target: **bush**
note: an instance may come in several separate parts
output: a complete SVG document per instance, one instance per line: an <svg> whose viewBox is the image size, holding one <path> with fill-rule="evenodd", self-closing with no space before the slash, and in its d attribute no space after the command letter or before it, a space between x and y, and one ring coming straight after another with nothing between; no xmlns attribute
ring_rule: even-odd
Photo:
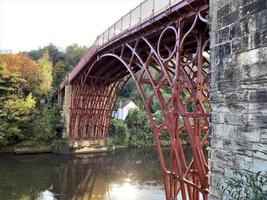
<svg viewBox="0 0 267 200"><path fill-rule="evenodd" d="M31 139L35 141L48 142L56 138L56 133L55 128L56 124L60 123L61 116L60 114L60 110L57 105L51 108L50 109L49 105L44 105L44 106L40 113L36 115L36 117L33 122L32 124L32 128Z"/></svg>
<svg viewBox="0 0 267 200"><path fill-rule="evenodd" d="M146 112L138 109L133 109L135 110L130 110L126 118L125 123L126 123L129 130L129 143L135 145L142 145L153 144L154 142L153 134L148 121Z"/></svg>
<svg viewBox="0 0 267 200"><path fill-rule="evenodd" d="M128 135L129 137L127 125L121 120L116 119L112 119L110 125L110 136L115 142L115 144L123 144L127 142L128 140Z"/></svg>
<svg viewBox="0 0 267 200"><path fill-rule="evenodd" d="M27 131L28 123L30 123L33 118L32 114L35 108L35 100L30 93L25 99L14 95L9 96L9 98L6 98L5 103L1 102L0 123L0 145L3 146L16 143L26 138L27 138Z"/></svg>
<svg viewBox="0 0 267 200"><path fill-rule="evenodd" d="M230 197L230 199L241 200L267 200L267 191L263 189L263 188L267 186L267 178L261 175L261 171L256 174L245 174L236 170L234 174L235 174L236 177L234 177L227 181L225 185L221 187L223 193Z"/></svg>

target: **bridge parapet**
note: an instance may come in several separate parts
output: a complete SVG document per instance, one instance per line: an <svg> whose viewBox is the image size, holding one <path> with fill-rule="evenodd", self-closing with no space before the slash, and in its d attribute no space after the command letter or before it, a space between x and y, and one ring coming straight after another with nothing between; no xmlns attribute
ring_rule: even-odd
<svg viewBox="0 0 267 200"><path fill-rule="evenodd" d="M211 96L212 118L210 127L211 129L210 164L210 181L211 187L209 200L233 199L226 194L222 194L221 186L226 184L227 180L231 178L240 178L235 176L235 169L244 173L256 173L259 171L267 172L267 75L267 12L267 0L253 0L249 1L239 0L222 1L220 0L210 0L210 16L211 26L210 30L211 42L211 66L212 74L211 85L212 91ZM233 191L237 188L230 188Z"/></svg>
<svg viewBox="0 0 267 200"><path fill-rule="evenodd" d="M135 34L140 30L145 28L149 25L153 24L153 22L159 21L162 17L164 18L168 16L172 13L178 12L176 14L182 15L184 7L186 10L192 4L205 5L207 0L146 0L128 13L119 20L96 38L96 39L87 52L81 59L80 61L69 74L68 82L72 82L90 61L97 53L99 51L117 41L121 40L125 37Z"/></svg>

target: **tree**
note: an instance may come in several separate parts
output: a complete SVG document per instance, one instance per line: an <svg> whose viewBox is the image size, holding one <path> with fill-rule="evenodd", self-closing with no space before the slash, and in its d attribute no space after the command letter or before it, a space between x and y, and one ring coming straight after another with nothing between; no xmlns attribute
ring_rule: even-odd
<svg viewBox="0 0 267 200"><path fill-rule="evenodd" d="M36 61L40 59L42 56L44 52L44 50L45 49L41 48L37 50L32 50L29 52L25 52L25 54L26 54L32 59Z"/></svg>
<svg viewBox="0 0 267 200"><path fill-rule="evenodd" d="M38 67L35 61L34 61L27 56L23 54L1 54L0 57L0 64L5 67L6 70L18 77L25 81L23 81L22 89L23 87L23 92L27 94L31 91L36 87L37 79L36 79L38 71Z"/></svg>
<svg viewBox="0 0 267 200"><path fill-rule="evenodd" d="M60 61L64 62L64 53L57 48L56 46L51 43L49 45L42 47L44 48L40 48L37 50L32 50L28 52L25 52L29 57L36 61L42 58L44 53L47 51L49 51L48 52L50 63L51 61L53 65L58 62Z"/></svg>
<svg viewBox="0 0 267 200"><path fill-rule="evenodd" d="M60 112L60 108L56 106L52 107L51 105L47 104L45 104L40 112L38 112L34 119L32 123L31 135L30 139L35 141L42 142L51 142L52 139L56 138L56 134L55 127L60 121L61 117Z"/></svg>
<svg viewBox="0 0 267 200"><path fill-rule="evenodd" d="M8 123L8 127L6 131L6 135L10 138L17 140L22 139L26 137L23 131L23 130L27 129L28 124L32 119L33 118L32 113L34 111L35 107L35 99L33 98L31 92L25 99L23 98L19 98L16 96L12 96L7 100L5 106L4 104L2 116L6 121Z"/></svg>
<svg viewBox="0 0 267 200"><path fill-rule="evenodd" d="M116 119L112 119L110 125L110 137L114 140L116 144L125 144L128 139L129 134L128 132L127 125L121 120Z"/></svg>
<svg viewBox="0 0 267 200"><path fill-rule="evenodd" d="M65 51L65 61L66 69L67 71L71 71L78 63L81 58L85 53L87 49L87 47L83 46L79 46L78 44L74 44L69 46L68 46Z"/></svg>
<svg viewBox="0 0 267 200"><path fill-rule="evenodd" d="M0 98L2 98L8 94L9 93L14 91L15 89L12 87L16 81L15 79L7 69L6 71L6 69L1 63L0 66L0 84L1 82L0 89Z"/></svg>
<svg viewBox="0 0 267 200"><path fill-rule="evenodd" d="M27 125L28 125L32 118L32 113L35 107L35 101L30 92L25 99L23 96L23 93L19 92L21 79L15 75L6 70L4 66L0 64L0 84L1 82L0 92L1 96L0 97L0 145L6 145L10 143L16 142L26 137L24 129L27 129Z"/></svg>
<svg viewBox="0 0 267 200"><path fill-rule="evenodd" d="M48 51L45 51L42 57L37 61L38 65L38 76L39 84L38 91L35 91L40 94L38 95L43 95L47 94L50 89L51 89L52 83L52 64L49 60L49 58Z"/></svg>
<svg viewBox="0 0 267 200"><path fill-rule="evenodd" d="M126 123L129 130L129 142L135 145L142 145L151 144L154 142L153 137L153 135L148 122L146 112L138 109L133 109L135 110L130 110L125 120L125 124Z"/></svg>
<svg viewBox="0 0 267 200"><path fill-rule="evenodd" d="M58 87L63 80L66 75L67 72L65 70L65 65L63 61L60 61L56 63L53 67L53 73L52 71L53 77L53 85L54 87Z"/></svg>
<svg viewBox="0 0 267 200"><path fill-rule="evenodd" d="M50 60L54 66L57 62L61 61L64 62L64 53L60 51L59 50L56 46L51 43L49 45L44 47L44 52L47 51L48 51L48 53Z"/></svg>

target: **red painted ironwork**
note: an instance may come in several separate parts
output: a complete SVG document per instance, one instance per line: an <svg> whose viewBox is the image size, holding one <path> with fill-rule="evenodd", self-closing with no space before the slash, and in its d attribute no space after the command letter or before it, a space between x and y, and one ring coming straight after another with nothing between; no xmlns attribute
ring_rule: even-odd
<svg viewBox="0 0 267 200"><path fill-rule="evenodd" d="M135 30L131 30L132 34L128 33L122 37L113 41L107 41L101 47L93 46L84 57L70 75L70 81L72 88L70 115L70 138L80 140L106 138L108 134L108 129L112 111L116 100L122 88L130 77L134 79L144 104L154 136L159 157L167 200L174 200L180 195L181 200L208 200L208 168L207 161L204 155L204 146L208 140L209 112L209 98L210 94L209 83L209 30L207 19L208 5L206 1L185 1L179 1L178 10L168 8L160 18L157 14L157 20L152 20L141 28L135 26ZM167 135L170 143L170 159L168 162L162 153L161 140L162 135ZM151 107L152 102L157 102L161 109L162 123L153 118ZM182 137L188 141L192 155L192 160L186 160L182 141ZM152 89L150 95L144 92L144 85Z"/></svg>

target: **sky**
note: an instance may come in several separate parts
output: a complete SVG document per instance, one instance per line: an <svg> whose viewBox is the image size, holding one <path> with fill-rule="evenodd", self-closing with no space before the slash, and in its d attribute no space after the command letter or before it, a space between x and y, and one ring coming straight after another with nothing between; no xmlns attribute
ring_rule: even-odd
<svg viewBox="0 0 267 200"><path fill-rule="evenodd" d="M61 49L74 43L89 46L93 43L97 36L103 32L129 11L139 5L142 0L0 0L0 50L10 50L14 53L21 51L28 51L39 48L52 43Z"/></svg>

